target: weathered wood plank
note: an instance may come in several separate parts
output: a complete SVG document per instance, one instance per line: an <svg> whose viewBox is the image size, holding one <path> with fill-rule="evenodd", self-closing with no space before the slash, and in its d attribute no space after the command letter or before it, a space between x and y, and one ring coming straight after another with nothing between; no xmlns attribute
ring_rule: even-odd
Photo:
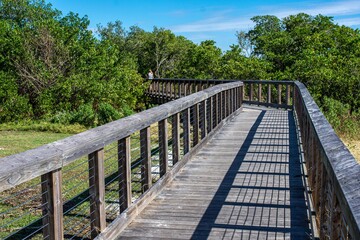
<svg viewBox="0 0 360 240"><path fill-rule="evenodd" d="M122 234L123 237L143 237L154 236L171 238L181 230L184 238L209 238L213 230L226 233L230 229L240 229L244 231L250 231L256 235L265 237L277 233L283 233L275 239L286 239L290 236L305 236L311 232L306 221L307 217L307 212L298 156L294 124L288 132L274 131L269 123L275 120L281 120L281 124L288 127L289 115L287 111L267 111L265 114L257 110L246 110L222 129L209 143L200 150L175 178L173 182L161 192ZM280 144L276 143L279 137L288 139ZM237 239L233 236L229 238ZM253 137L257 136L258 140Z"/></svg>
<svg viewBox="0 0 360 240"><path fill-rule="evenodd" d="M126 137L118 141L118 162L119 166L118 167L120 175L120 176L124 176L119 181L119 192L120 212L122 212L126 209L128 208L131 203L132 196L131 179L131 158L130 137Z"/></svg>
<svg viewBox="0 0 360 240"><path fill-rule="evenodd" d="M105 186L104 163L104 151L105 150L101 149L93 153L89 154L89 183L90 205L91 232L92 239L94 238L101 232L106 228L106 222L105 199Z"/></svg>
<svg viewBox="0 0 360 240"><path fill-rule="evenodd" d="M151 164L151 152L150 131L150 127L146 127L146 128L141 130L140 133L140 143L142 167L141 170L141 180L142 192L144 192L149 189L152 185Z"/></svg>
<svg viewBox="0 0 360 240"><path fill-rule="evenodd" d="M42 212L44 217L43 222L44 229L43 230L43 239L49 238L50 239L59 240L63 239L63 211L62 188L62 174L61 169L56 170L41 176L42 198L43 207Z"/></svg>

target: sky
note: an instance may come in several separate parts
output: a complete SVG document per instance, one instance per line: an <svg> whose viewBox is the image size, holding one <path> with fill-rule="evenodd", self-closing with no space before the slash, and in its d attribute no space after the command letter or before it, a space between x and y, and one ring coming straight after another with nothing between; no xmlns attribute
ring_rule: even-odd
<svg viewBox="0 0 360 240"><path fill-rule="evenodd" d="M250 18L259 15L274 15L281 19L287 16L303 12L314 16L320 14L334 17L334 22L340 25L345 25L354 28L360 28L360 0L327 0L295 1L289 0L285 1L277 0L225 0L221 1L217 0L143 0L45 0L65 15L71 11L77 13L81 16L87 15L90 21L90 29L95 31L98 25L104 26L109 22L113 22L119 20L123 23L123 27L128 30L130 26L137 26L147 31L152 31L154 26L169 29L177 35L181 35L196 43L206 40L214 40L217 46L224 51L228 50L230 45L237 43L236 32L242 30L247 31L251 29L254 25Z"/></svg>

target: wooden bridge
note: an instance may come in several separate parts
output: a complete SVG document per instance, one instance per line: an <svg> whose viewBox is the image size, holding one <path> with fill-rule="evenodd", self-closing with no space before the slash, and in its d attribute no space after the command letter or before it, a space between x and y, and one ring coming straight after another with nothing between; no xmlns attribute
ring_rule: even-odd
<svg viewBox="0 0 360 240"><path fill-rule="evenodd" d="M129 238L204 239L360 239L360 166L335 134L303 84L289 81L230 81L208 80L153 79L147 94L155 102L165 104L65 139L22 153L0 159L0 229L0 238L11 239L125 239Z"/></svg>

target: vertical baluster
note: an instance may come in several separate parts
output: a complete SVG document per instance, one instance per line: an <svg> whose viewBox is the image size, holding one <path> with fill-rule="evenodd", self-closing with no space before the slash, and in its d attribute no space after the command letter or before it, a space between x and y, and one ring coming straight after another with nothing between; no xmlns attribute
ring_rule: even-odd
<svg viewBox="0 0 360 240"><path fill-rule="evenodd" d="M203 111L201 113L201 117L200 122L202 123L201 126L201 139L204 139L207 135L208 128L211 126L211 122L209 122L207 121L211 119L208 118L208 114L210 116L212 115L208 113L207 108L209 101L211 101L211 98L207 98L209 99L204 100L201 104Z"/></svg>
<svg viewBox="0 0 360 240"><path fill-rule="evenodd" d="M214 94L213 101L214 99L213 107L214 115L214 119L213 128L217 126L218 122L218 94L216 94L215 96Z"/></svg>
<svg viewBox="0 0 360 240"><path fill-rule="evenodd" d="M262 101L262 85L260 82L258 85L258 105L260 105Z"/></svg>
<svg viewBox="0 0 360 240"><path fill-rule="evenodd" d="M286 99L286 105L289 106L290 104L290 97L289 99L290 93L290 88L288 84L286 84L286 97L285 95Z"/></svg>
<svg viewBox="0 0 360 240"><path fill-rule="evenodd" d="M141 175L142 179L141 180L142 192L144 192L150 188L152 184L151 167L151 152L150 131L150 127L147 127L147 128L140 130L140 151L142 164L141 171Z"/></svg>
<svg viewBox="0 0 360 240"><path fill-rule="evenodd" d="M132 195L131 182L131 158L130 137L125 137L127 138L120 139L118 142L118 169L120 177L119 181L119 185L120 213L127 209L130 206L131 202Z"/></svg>
<svg viewBox="0 0 360 240"><path fill-rule="evenodd" d="M198 144L199 140L199 104L195 104L194 106L193 117L194 121L193 126L193 146L196 146Z"/></svg>
<svg viewBox="0 0 360 240"><path fill-rule="evenodd" d="M172 80L170 83L170 100L173 100L174 98L174 93L173 95L174 91L174 83Z"/></svg>
<svg viewBox="0 0 360 240"><path fill-rule="evenodd" d="M187 108L187 109L183 111L183 122L184 128L183 126L184 136L184 155L190 151L190 108Z"/></svg>
<svg viewBox="0 0 360 240"><path fill-rule="evenodd" d="M271 84L268 84L267 87L267 102L269 106L271 103Z"/></svg>
<svg viewBox="0 0 360 240"><path fill-rule="evenodd" d="M253 83L250 83L250 88L249 97L249 101L252 102L253 100Z"/></svg>
<svg viewBox="0 0 360 240"><path fill-rule="evenodd" d="M42 200L43 206L42 213L44 217L43 222L44 229L43 230L43 239L51 239L58 240L63 239L63 211L62 188L62 173L60 168L51 172L45 174L41 176Z"/></svg>
<svg viewBox="0 0 360 240"><path fill-rule="evenodd" d="M104 149L99 150L89 154L89 181L90 189L89 187L90 199L90 208L91 230L91 235L93 239L101 232L106 228L106 222L105 199L105 187L104 164Z"/></svg>
<svg viewBox="0 0 360 240"><path fill-rule="evenodd" d="M181 85L182 85L180 81L178 81L178 98L181 98L182 94L181 96L182 87Z"/></svg>
<svg viewBox="0 0 360 240"><path fill-rule="evenodd" d="M172 147L173 161L173 165L174 165L179 161L180 155L180 113L177 113L172 116L172 139L173 143Z"/></svg>
<svg viewBox="0 0 360 240"><path fill-rule="evenodd" d="M160 177L161 177L166 174L166 173L168 169L168 126L167 119L163 119L165 120L161 120L158 125L159 135L159 151Z"/></svg>
<svg viewBox="0 0 360 240"><path fill-rule="evenodd" d="M282 102L281 99L281 91L282 93L281 89L282 85L280 84L277 85L278 97L278 103L279 107L278 105L279 108Z"/></svg>

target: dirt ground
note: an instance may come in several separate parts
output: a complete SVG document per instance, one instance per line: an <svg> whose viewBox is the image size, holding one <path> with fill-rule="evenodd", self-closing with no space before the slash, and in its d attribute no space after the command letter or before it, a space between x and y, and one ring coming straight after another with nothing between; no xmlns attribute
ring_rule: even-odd
<svg viewBox="0 0 360 240"><path fill-rule="evenodd" d="M354 156L358 162L359 164L360 162L360 140L356 140L344 139L342 138L341 140L343 141L350 151Z"/></svg>

